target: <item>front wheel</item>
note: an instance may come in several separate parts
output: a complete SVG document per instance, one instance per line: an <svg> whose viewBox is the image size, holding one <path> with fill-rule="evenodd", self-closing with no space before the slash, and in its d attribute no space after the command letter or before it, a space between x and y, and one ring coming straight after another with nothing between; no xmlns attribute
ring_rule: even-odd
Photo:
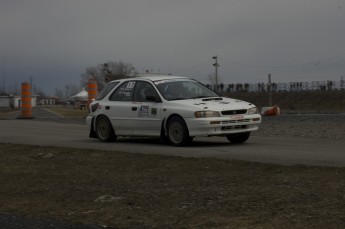
<svg viewBox="0 0 345 229"><path fill-rule="evenodd" d="M248 140L250 136L250 132L247 132L243 133L231 134L226 136L228 140L232 143L237 144L243 143Z"/></svg>
<svg viewBox="0 0 345 229"><path fill-rule="evenodd" d="M96 123L96 134L98 139L102 142L111 142L116 140L116 136L114 132L113 128L108 118L104 116L101 116L97 118Z"/></svg>
<svg viewBox="0 0 345 229"><path fill-rule="evenodd" d="M189 132L187 127L183 119L179 117L174 117L170 119L167 124L167 136L171 144L177 146L183 146L187 144L191 141L192 138L189 137Z"/></svg>

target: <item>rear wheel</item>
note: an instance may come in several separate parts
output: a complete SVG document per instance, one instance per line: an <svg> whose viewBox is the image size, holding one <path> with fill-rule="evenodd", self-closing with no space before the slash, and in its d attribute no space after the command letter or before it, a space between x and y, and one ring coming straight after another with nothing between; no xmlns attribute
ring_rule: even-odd
<svg viewBox="0 0 345 229"><path fill-rule="evenodd" d="M113 128L108 118L104 116L101 116L97 118L96 123L96 134L98 139L103 142L111 142L116 140L116 136L114 132Z"/></svg>
<svg viewBox="0 0 345 229"><path fill-rule="evenodd" d="M168 121L167 128L167 136L171 144L177 146L182 146L188 144L191 140L192 138L189 137L189 132L187 127L183 119L179 117L173 117Z"/></svg>
<svg viewBox="0 0 345 229"><path fill-rule="evenodd" d="M248 140L250 136L250 132L247 132L243 133L231 134L226 136L228 140L232 143L237 144L243 143Z"/></svg>

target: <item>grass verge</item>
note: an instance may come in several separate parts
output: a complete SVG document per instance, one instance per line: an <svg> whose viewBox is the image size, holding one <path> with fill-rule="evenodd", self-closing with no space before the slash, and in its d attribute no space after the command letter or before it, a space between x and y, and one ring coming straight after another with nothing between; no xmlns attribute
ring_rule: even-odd
<svg viewBox="0 0 345 229"><path fill-rule="evenodd" d="M54 113L67 118L71 118L86 117L88 114L88 110L85 110L75 109L72 107L53 106L48 107L50 108L45 108L48 110Z"/></svg>
<svg viewBox="0 0 345 229"><path fill-rule="evenodd" d="M178 157L78 149L5 144L0 144L0 177L1 181L0 194L0 213L13 214L36 218L51 218L78 223L105 225L118 228L249 228L345 228L345 168L338 168L303 166L284 166L238 161L231 161L215 159L186 158Z"/></svg>

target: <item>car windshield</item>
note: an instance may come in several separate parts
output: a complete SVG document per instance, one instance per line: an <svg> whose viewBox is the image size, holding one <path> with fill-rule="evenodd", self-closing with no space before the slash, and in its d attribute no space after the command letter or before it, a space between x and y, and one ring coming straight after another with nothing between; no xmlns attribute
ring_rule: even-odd
<svg viewBox="0 0 345 229"><path fill-rule="evenodd" d="M156 81L155 84L157 87L159 91L164 98L165 99L170 101L173 100L179 100L192 99L201 98L214 97L218 97L218 95L214 92L205 86L198 82L194 80L188 80L184 79L182 80L166 80Z"/></svg>

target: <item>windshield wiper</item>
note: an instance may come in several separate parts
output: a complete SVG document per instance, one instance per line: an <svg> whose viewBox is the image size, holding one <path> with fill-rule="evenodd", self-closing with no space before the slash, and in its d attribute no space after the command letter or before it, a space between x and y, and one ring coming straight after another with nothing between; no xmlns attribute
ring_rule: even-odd
<svg viewBox="0 0 345 229"><path fill-rule="evenodd" d="M223 98L221 97L209 97L202 99L202 101L206 101L217 100L223 100Z"/></svg>
<svg viewBox="0 0 345 229"><path fill-rule="evenodd" d="M184 100L188 98L180 97L178 98L174 98L169 100Z"/></svg>

